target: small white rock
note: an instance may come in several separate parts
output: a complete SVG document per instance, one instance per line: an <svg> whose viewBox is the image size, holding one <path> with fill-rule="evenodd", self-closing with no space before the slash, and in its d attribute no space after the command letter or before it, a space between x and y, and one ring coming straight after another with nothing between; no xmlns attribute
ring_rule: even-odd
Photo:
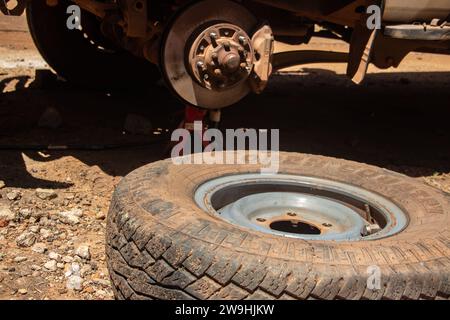
<svg viewBox="0 0 450 320"><path fill-rule="evenodd" d="M21 193L19 191L15 190L12 191L6 194L7 199L11 200L9 201L19 200L21 197Z"/></svg>
<svg viewBox="0 0 450 320"><path fill-rule="evenodd" d="M55 260L51 260L49 261L44 264L44 268L49 271L56 271L57 267L57 264Z"/></svg>
<svg viewBox="0 0 450 320"><path fill-rule="evenodd" d="M19 263L23 262L27 260L27 257L22 256L18 256L14 258L14 262Z"/></svg>
<svg viewBox="0 0 450 320"><path fill-rule="evenodd" d="M53 252L49 252L48 257L53 260L57 261L57 262L61 260L61 255L57 253L52 251Z"/></svg>
<svg viewBox="0 0 450 320"><path fill-rule="evenodd" d="M38 188L35 192L37 197L43 200L49 200L53 199L57 197L57 193L54 190L50 189L45 189Z"/></svg>
<svg viewBox="0 0 450 320"><path fill-rule="evenodd" d="M100 213L99 211L96 215L96 219L99 220L104 220L106 217L104 213L100 211Z"/></svg>
<svg viewBox="0 0 450 320"><path fill-rule="evenodd" d="M66 287L67 289L77 291L81 291L82 289L83 280L80 276L76 275L71 275L67 280Z"/></svg>
<svg viewBox="0 0 450 320"><path fill-rule="evenodd" d="M40 231L41 238L45 239L49 238L52 234L51 230L43 228L41 228Z"/></svg>
<svg viewBox="0 0 450 320"><path fill-rule="evenodd" d="M82 210L78 209L74 209L72 210L58 213L58 217L61 222L65 224L74 225L79 224L80 222L80 218L82 215Z"/></svg>
<svg viewBox="0 0 450 320"><path fill-rule="evenodd" d="M19 217L23 219L29 219L31 217L32 213L30 209L26 208L23 208L19 210Z"/></svg>
<svg viewBox="0 0 450 320"><path fill-rule="evenodd" d="M29 228L30 232L37 233L39 232L40 228L41 227L37 226L34 225Z"/></svg>
<svg viewBox="0 0 450 320"><path fill-rule="evenodd" d="M23 288L22 288L18 290L18 293L22 295L24 295L28 293L27 289Z"/></svg>
<svg viewBox="0 0 450 320"><path fill-rule="evenodd" d="M84 244L80 245L75 249L75 255L76 255L81 258L87 260L89 260L91 256L90 253L90 249L88 245Z"/></svg>
<svg viewBox="0 0 450 320"><path fill-rule="evenodd" d="M13 220L15 218L15 214L7 207L2 206L1 208L0 206L0 220L4 220L8 222Z"/></svg>
<svg viewBox="0 0 450 320"><path fill-rule="evenodd" d="M73 257L69 256L64 256L62 259L63 262L68 263L72 263L73 261Z"/></svg>
<svg viewBox="0 0 450 320"><path fill-rule="evenodd" d="M34 252L42 254L46 252L47 251L47 247L46 244L42 243L38 243L34 244L31 250Z"/></svg>

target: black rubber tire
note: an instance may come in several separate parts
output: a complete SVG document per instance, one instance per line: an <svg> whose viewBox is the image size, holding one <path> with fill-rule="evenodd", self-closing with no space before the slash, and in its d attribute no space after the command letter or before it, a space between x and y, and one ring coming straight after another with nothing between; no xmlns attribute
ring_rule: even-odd
<svg viewBox="0 0 450 320"><path fill-rule="evenodd" d="M69 16L66 12L67 7L72 3L67 0L60 0L57 6L49 8L43 0L29 0L27 6L27 20L29 29L34 42L40 53L53 70L59 75L71 83L78 86L95 89L112 89L147 88L161 78L159 70L156 66L145 60L134 56L130 53L115 46L100 34L100 23L96 17L86 11L82 11L81 22L84 29L89 31L89 39L84 38L84 31L70 30L66 27L66 21ZM114 51L99 50L96 46L91 44L89 40L95 40Z"/></svg>
<svg viewBox="0 0 450 320"><path fill-rule="evenodd" d="M280 159L280 173L318 176L348 183L382 194L401 206L409 215L410 223L404 231L391 237L373 241L347 242L303 241L254 232L235 226L213 217L198 208L193 199L193 193L201 183L220 176L242 173L259 172L259 167L251 165L188 165L176 166L169 160L154 163L141 168L124 178L115 191L108 216L106 249L108 266L115 294L118 299L392 299L448 299L450 295L450 236L449 232L450 196L415 179L379 168L349 161L304 154L282 153ZM367 289L368 267L373 265L380 266L382 277L380 290Z"/></svg>

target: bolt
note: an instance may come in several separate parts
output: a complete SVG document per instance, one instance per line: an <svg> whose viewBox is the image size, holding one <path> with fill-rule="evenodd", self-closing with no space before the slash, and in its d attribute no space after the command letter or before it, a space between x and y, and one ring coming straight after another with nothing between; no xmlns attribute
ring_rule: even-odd
<svg viewBox="0 0 450 320"><path fill-rule="evenodd" d="M257 218L256 220L259 222L264 223L262 222L266 222L266 219L262 218Z"/></svg>
<svg viewBox="0 0 450 320"><path fill-rule="evenodd" d="M322 225L325 227L329 228L332 227L332 224L328 223L323 223Z"/></svg>
<svg viewBox="0 0 450 320"><path fill-rule="evenodd" d="M206 73L203 77L203 78L206 82L209 78L209 75L207 74Z"/></svg>
<svg viewBox="0 0 450 320"><path fill-rule="evenodd" d="M214 74L217 76L223 75L222 74L222 73L221 69L218 68L214 70Z"/></svg>
<svg viewBox="0 0 450 320"><path fill-rule="evenodd" d="M210 36L213 47L217 47L218 45L216 40L217 36L217 34L213 32L211 34L210 32Z"/></svg>
<svg viewBox="0 0 450 320"><path fill-rule="evenodd" d="M238 52L241 58L244 59L245 59L245 52L244 48L240 47L238 48Z"/></svg>
<svg viewBox="0 0 450 320"><path fill-rule="evenodd" d="M224 47L226 51L230 51L231 47L230 43L229 41L225 41L223 44Z"/></svg>
<svg viewBox="0 0 450 320"><path fill-rule="evenodd" d="M244 46L247 46L247 41L245 37L244 36L240 36L239 39L239 43Z"/></svg>

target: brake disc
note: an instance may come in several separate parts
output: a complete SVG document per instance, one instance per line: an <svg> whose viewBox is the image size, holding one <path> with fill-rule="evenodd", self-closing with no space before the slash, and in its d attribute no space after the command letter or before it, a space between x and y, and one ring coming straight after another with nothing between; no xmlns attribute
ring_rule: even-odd
<svg viewBox="0 0 450 320"><path fill-rule="evenodd" d="M209 109L219 109L236 103L250 92L250 87L247 80L253 70L254 56L250 34L254 31L257 24L256 18L244 7L236 3L226 0L204 0L189 6L174 18L163 39L160 61L161 69L167 83L177 96L187 103L196 106Z"/></svg>

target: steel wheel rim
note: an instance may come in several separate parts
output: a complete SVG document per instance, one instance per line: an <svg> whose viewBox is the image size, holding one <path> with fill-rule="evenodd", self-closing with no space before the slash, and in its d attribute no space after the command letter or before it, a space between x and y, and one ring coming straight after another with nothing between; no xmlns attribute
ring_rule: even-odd
<svg viewBox="0 0 450 320"><path fill-rule="evenodd" d="M346 183L315 177L284 174L267 175L257 174L242 174L221 177L207 181L197 188L194 195L194 199L198 206L209 214L215 217L240 227L276 236L307 240L336 241L363 241L380 239L392 236L404 230L408 224L408 216L405 211L392 201L374 192Z"/></svg>

